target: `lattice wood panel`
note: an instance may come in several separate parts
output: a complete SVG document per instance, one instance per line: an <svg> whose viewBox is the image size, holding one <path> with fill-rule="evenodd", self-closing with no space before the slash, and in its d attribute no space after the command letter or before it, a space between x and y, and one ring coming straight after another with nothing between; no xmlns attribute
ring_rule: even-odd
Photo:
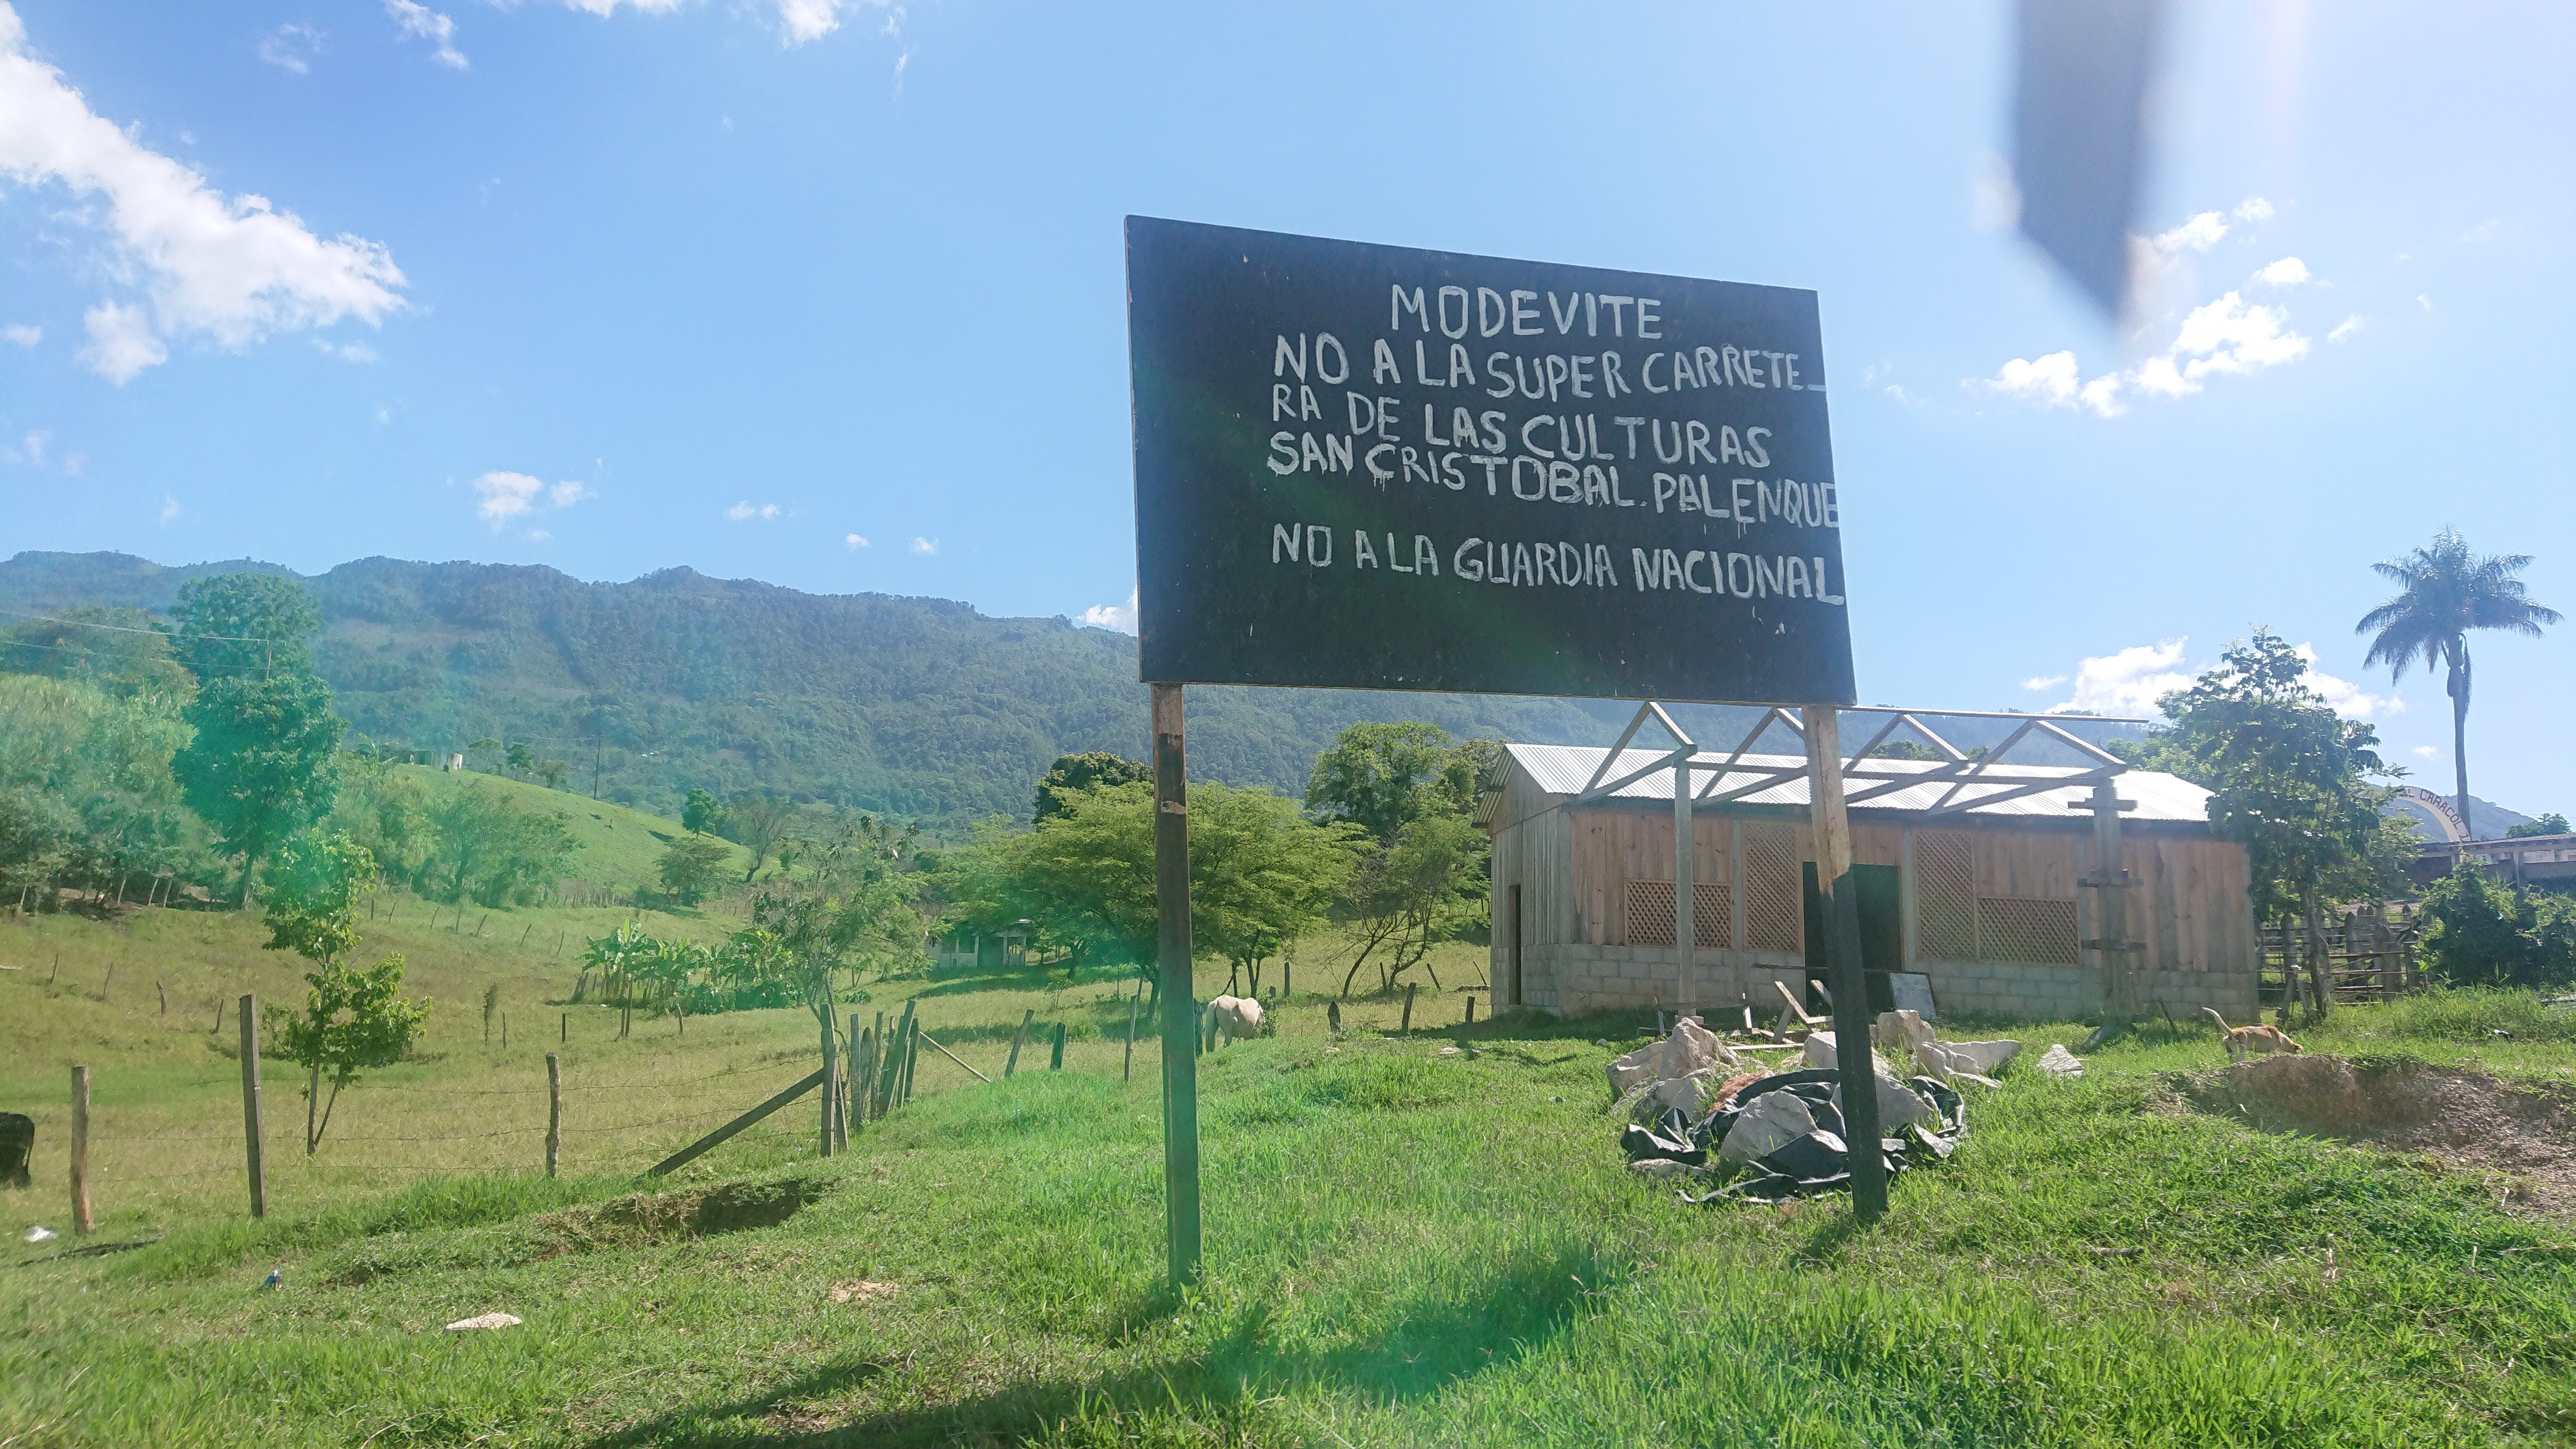
<svg viewBox="0 0 2576 1449"><path fill-rule="evenodd" d="M2071 901L1981 897L1977 901L1977 929L1981 960L2079 965L2077 906Z"/></svg>
<svg viewBox="0 0 2576 1449"><path fill-rule="evenodd" d="M1635 946L1671 947L1675 942L1675 890L1673 882L1632 880L1625 883L1626 943ZM1724 949L1732 945L1732 905L1730 888L1722 883L1697 882L1694 886L1694 939L1697 949Z"/></svg>
<svg viewBox="0 0 2576 1449"><path fill-rule="evenodd" d="M1917 896L1917 950L1922 959L1946 962L1965 962L1977 960L1973 839L1966 832L1917 830L1913 839L1915 885Z"/></svg>
<svg viewBox="0 0 2576 1449"><path fill-rule="evenodd" d="M1746 947L1755 950L1789 953L1803 952L1804 905L1801 870L1794 833L1785 828L1747 824L1743 828L1743 883Z"/></svg>

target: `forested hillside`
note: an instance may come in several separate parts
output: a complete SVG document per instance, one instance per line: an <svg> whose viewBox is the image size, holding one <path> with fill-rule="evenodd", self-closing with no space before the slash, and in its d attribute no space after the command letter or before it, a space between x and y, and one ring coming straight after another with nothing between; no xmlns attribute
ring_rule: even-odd
<svg viewBox="0 0 2576 1449"><path fill-rule="evenodd" d="M716 580L679 567L626 583L588 584L546 567L415 563L378 558L356 561L303 580L326 620L312 654L358 736L423 750L460 751L479 738L521 743L570 766L568 787L672 815L693 785L728 795L759 788L921 819L942 830L991 812L1027 813L1033 783L1059 754L1104 748L1137 757L1147 749L1146 698L1130 637L1057 619L995 619L953 601L876 595L817 596L753 581ZM1191 691L1191 773L1203 777L1301 790L1314 757L1343 725L1362 719L1424 718L1459 734L1556 741L1599 739L1618 707L1546 700L1210 688ZM188 579L232 572L291 572L248 560L169 568L123 554L23 553L0 566L0 609L29 614L97 604L166 611Z"/></svg>
<svg viewBox="0 0 2576 1449"><path fill-rule="evenodd" d="M313 660L358 738L428 751L461 751L480 739L527 744L537 757L565 763L567 788L674 816L692 786L729 796L762 789L920 820L943 835L993 811L1026 816L1033 783L1059 754L1105 749L1140 758L1147 750L1147 700L1131 637L1054 618L991 618L960 602L879 594L815 595L751 580L718 580L678 567L624 583L586 583L550 568L369 558L302 579L324 616ZM1633 708L1616 702L1203 686L1189 693L1192 776L1301 791L1317 754L1354 721L1424 719L1457 736L1607 745ZM127 554L24 552L0 565L0 609L23 615L96 605L166 611L189 579L229 573L293 571L245 559L168 568ZM1682 715L1704 744L1731 746L1749 712L1698 708ZM1950 737L1965 747L2001 737L1997 721L1956 721Z"/></svg>

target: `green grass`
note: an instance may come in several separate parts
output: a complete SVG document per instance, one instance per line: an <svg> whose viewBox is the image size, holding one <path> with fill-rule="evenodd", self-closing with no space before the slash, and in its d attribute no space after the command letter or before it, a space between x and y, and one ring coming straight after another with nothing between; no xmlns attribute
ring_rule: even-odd
<svg viewBox="0 0 2576 1449"><path fill-rule="evenodd" d="M498 792L524 808L547 814L561 814L579 847L569 864L571 876L614 891L631 892L638 887L657 888L660 852L683 830L677 822L632 808L499 775L447 773L428 766L404 765L389 767L396 773L421 780L433 789L453 788L460 781ZM749 851L728 841L726 845L736 882L750 865Z"/></svg>
<svg viewBox="0 0 2576 1449"><path fill-rule="evenodd" d="M318 1167L286 1162L266 1223L240 1214L238 1175L136 1206L102 1174L102 1241L159 1240L131 1251L74 1259L15 1243L14 1224L60 1221L61 1157L39 1158L39 1191L0 1197L21 1266L0 1271L0 1444L1235 1445L2490 1444L2576 1438L2576 1233L2499 1210L2484 1176L2312 1139L2271 1136L2181 1106L2164 1079L2223 1060L2205 1023L2169 1040L2160 1025L2092 1053L2080 1083L2009 1072L1951 1163L1901 1179L1888 1220L1862 1231L1839 1205L1687 1208L1620 1165L1600 1067L1635 1038L1633 1020L1482 1022L1462 1033L1454 995L1420 1000L1415 1037L1392 1036L1396 1002L1354 1003L1336 1040L1312 996L1278 1012L1282 1033L1201 1060L1208 1276L1177 1299L1163 1291L1157 1060L1150 1037L1119 1081L1125 1006L1114 985L1015 971L873 983L866 1016L914 997L933 1033L996 1077L1024 1008L1071 1026L1067 1071L1050 1074L1034 1041L1014 1079L985 1085L926 1053L922 1097L829 1161L813 1160L803 1105L660 1184L630 1174L689 1123L586 1150L562 1183L528 1173L530 1137L469 1149L519 1170L442 1172L457 1144L327 1141ZM238 1153L234 1065L134 1014L121 974L111 1003L0 975L0 1090L58 1097L65 1052L96 1054L106 1123L174 1124ZM579 1008L566 1067L595 1123L734 1109L811 1066L812 1019L790 1011L646 1024L616 1042L609 1013ZM541 958L421 941L443 996L428 1060L354 1089L423 1136L457 1129L454 1091L518 1089L550 1041L485 1050L467 994L478 971L505 973L513 992L562 993L570 974ZM2576 1053L2549 1041L2468 1036L2458 1024L2519 1007L2408 1004L2340 1012L2310 1050L2401 1051L2533 1076L2565 1076ZM692 1237L623 1195L691 1193L740 1181L809 1200L779 1225ZM148 911L121 928L55 920L0 931L0 961L52 945L95 965L109 933L161 930ZM440 1324L497 1308L527 1321L499 1334L443 1335ZM237 938L186 959L247 973ZM2032 1052L2083 1027L2023 1028ZM294 1095L271 1077L273 1125Z"/></svg>

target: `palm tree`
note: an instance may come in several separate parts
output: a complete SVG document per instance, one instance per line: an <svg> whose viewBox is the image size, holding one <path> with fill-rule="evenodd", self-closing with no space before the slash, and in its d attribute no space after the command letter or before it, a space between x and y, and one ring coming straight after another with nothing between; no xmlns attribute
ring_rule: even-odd
<svg viewBox="0 0 2576 1449"><path fill-rule="evenodd" d="M2457 808L2464 823L2471 822L2464 725L2471 696L2471 662L2466 635L2473 629L2500 629L2538 638L2545 626L2561 622L2561 615L2529 598L2524 584L2516 575L2533 561L2529 555L2475 556L2457 529L2445 527L2428 546L2420 546L2401 558L2373 564L2375 571L2399 585L2401 592L2361 618L2355 632L2374 635L2365 665L2388 664L2396 681L2419 656L2428 674L2438 665L2446 669L2454 723Z"/></svg>

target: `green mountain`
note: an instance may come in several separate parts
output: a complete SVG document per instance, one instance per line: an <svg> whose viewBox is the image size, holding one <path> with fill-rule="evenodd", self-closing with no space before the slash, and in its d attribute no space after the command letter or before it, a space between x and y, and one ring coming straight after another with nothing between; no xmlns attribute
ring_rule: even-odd
<svg viewBox="0 0 2576 1449"><path fill-rule="evenodd" d="M1147 700L1131 637L1054 618L990 618L958 602L876 594L822 595L675 568L624 583L585 583L548 567L410 562L371 557L304 578L326 621L313 655L352 728L372 741L455 752L480 738L520 741L571 766L569 787L670 816L693 785L728 796L759 788L918 819L945 835L990 812L1026 815L1035 781L1059 753L1106 748L1141 759L1148 747ZM1465 736L1606 744L1629 710L1608 702L1194 686L1189 693L1191 775L1301 791L1315 753L1352 721L1418 718ZM92 604L167 610L188 579L229 572L292 572L248 559L168 568L127 554L25 552L0 565L0 610L27 615Z"/></svg>

